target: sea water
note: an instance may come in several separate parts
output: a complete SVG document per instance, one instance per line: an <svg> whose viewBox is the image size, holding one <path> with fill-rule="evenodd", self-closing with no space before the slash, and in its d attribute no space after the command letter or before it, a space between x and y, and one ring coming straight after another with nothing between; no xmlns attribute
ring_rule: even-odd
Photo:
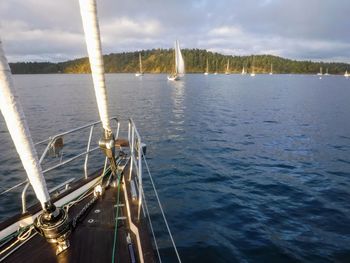
<svg viewBox="0 0 350 263"><path fill-rule="evenodd" d="M255 77L236 75L215 75L189 74L181 81L169 82L165 75L147 74L137 78L132 74L107 74L106 78L108 90L110 115L119 116L123 121L132 116L147 147L147 159L173 235L183 262L349 262L350 258L350 80L340 76L326 76L321 79L315 76L297 75L259 75ZM15 75L14 79L34 141L40 141L54 134L68 130L99 119L90 75ZM0 173L1 191L24 180L25 174L13 146L2 116L0 116ZM165 228L161 223L161 216L155 207L154 196L150 195L150 204L158 242L164 262L176 262ZM10 193L0 196L0 219L4 219L21 210L21 186ZM63 181L72 175L83 176L82 167L74 167L62 174L47 175L48 185ZM151 187L145 178L145 191ZM101 162L94 159L95 165L100 166ZM36 202L33 197L28 201Z"/></svg>

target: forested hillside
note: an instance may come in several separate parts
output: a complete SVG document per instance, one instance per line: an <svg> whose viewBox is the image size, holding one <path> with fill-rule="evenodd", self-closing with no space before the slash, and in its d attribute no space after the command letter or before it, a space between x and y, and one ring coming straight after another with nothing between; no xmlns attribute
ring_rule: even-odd
<svg viewBox="0 0 350 263"><path fill-rule="evenodd" d="M194 49L182 49L185 62L186 72L191 73L200 73L205 71L207 58L209 62L209 71L212 72L224 73L228 60L230 63L230 70L232 74L241 72L243 65L250 72L253 65L256 73L268 73L272 63L274 73L312 74L316 74L322 66L324 74L327 68L330 74L343 74L346 70L350 71L350 65L345 63L323 63L307 61L297 61L269 55L241 56L228 56L217 53L207 52L206 50ZM105 69L106 73L132 73L138 71L139 64L138 59L139 52L141 52L143 64L143 68L146 73L167 73L171 72L174 66L174 52L170 49L155 49L134 52L114 53L108 55L104 55ZM18 74L58 73L90 73L88 58L81 58L79 59L58 63L42 62L31 62L9 63L13 74Z"/></svg>

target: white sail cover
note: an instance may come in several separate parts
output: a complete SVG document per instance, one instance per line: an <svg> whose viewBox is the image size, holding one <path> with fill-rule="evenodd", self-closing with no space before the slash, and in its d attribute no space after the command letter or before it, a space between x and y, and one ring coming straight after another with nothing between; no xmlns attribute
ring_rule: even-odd
<svg viewBox="0 0 350 263"><path fill-rule="evenodd" d="M44 209L44 203L50 199L46 184L33 142L29 130L22 107L18 98L16 89L13 84L11 72L3 50L1 40L0 41L0 108L13 141L28 177L36 195L42 206Z"/></svg>
<svg viewBox="0 0 350 263"><path fill-rule="evenodd" d="M104 64L102 54L101 44L100 37L100 32L97 17L97 9L95 0L79 0L80 8L88 53L93 80L95 92L100 118L102 122L104 130L111 132L108 110L107 92L106 89L104 71Z"/></svg>
<svg viewBox="0 0 350 263"><path fill-rule="evenodd" d="M176 41L175 44L175 59L176 69L176 73L180 75L184 75L185 73L185 66L183 56L182 56L179 44L179 41Z"/></svg>

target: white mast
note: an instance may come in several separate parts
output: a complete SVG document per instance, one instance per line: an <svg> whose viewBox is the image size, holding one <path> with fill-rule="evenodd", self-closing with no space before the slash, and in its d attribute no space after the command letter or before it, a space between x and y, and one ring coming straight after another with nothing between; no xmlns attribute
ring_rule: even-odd
<svg viewBox="0 0 350 263"><path fill-rule="evenodd" d="M205 70L204 75L208 75L209 73L209 68L208 59L207 57L206 64L206 72Z"/></svg>
<svg viewBox="0 0 350 263"><path fill-rule="evenodd" d="M140 70L140 74L142 74L143 73L142 68L142 62L141 57L141 53L139 53L139 62Z"/></svg>
<svg viewBox="0 0 350 263"><path fill-rule="evenodd" d="M252 70L252 71L250 75L250 76L254 77L255 75L254 64L255 58L253 55L252 66L251 64Z"/></svg>
<svg viewBox="0 0 350 263"><path fill-rule="evenodd" d="M227 65L225 73L227 76L229 73L229 66L230 68L229 63L229 58L227 61Z"/></svg>
<svg viewBox="0 0 350 263"><path fill-rule="evenodd" d="M21 104L18 97L17 92L14 86L10 69L2 47L1 39L0 41L0 108L3 115L10 134L28 177L29 181L31 184L35 193L43 208L45 208L45 203L50 200L49 194L47 190L46 184L33 142L30 133Z"/></svg>
<svg viewBox="0 0 350 263"><path fill-rule="evenodd" d="M100 32L97 17L97 9L95 0L79 0L81 14L82 18L85 37L89 58L93 80L96 98L98 106L99 113L105 132L110 134L111 132L109 117L108 112L108 107L107 94L105 82L104 69L100 37Z"/></svg>
<svg viewBox="0 0 350 263"><path fill-rule="evenodd" d="M179 66L178 57L179 57L178 54L178 45L177 47L178 43L176 39L175 43L175 47L174 45L175 51L175 73L177 76L178 72L178 64Z"/></svg>

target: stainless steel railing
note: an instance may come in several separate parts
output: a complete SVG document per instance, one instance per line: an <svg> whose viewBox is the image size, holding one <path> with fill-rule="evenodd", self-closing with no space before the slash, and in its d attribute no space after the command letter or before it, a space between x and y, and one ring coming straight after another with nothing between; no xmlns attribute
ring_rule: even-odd
<svg viewBox="0 0 350 263"><path fill-rule="evenodd" d="M142 209L144 215L148 219L159 261L162 262L151 216L146 200L146 198L143 187L143 164L145 164L146 174L146 180L149 179L155 195L157 204L159 208L177 258L178 262L181 262L179 254L177 250L176 245L166 218L151 174L147 162L144 152L144 144L143 144L139 133L133 120L129 118L128 125L128 136L130 160L130 168L127 177L128 180L135 179L138 192L138 218L140 219ZM44 174L70 163L77 159L85 156L83 167L84 171L84 178L88 178L88 169L89 155L100 147L91 148L91 143L96 126L102 123L98 121L55 135L54 136L36 143L35 146L47 144L39 160L40 164L42 163L49 152L52 145L55 141L57 139L70 134L80 132L85 129L89 129L89 134L86 148L83 152L77 153L75 155L64 161L60 160L60 163L51 166L42 171ZM22 205L22 213L26 213L27 209L27 191L30 185L27 179L0 193L0 196L24 185L21 195ZM69 178L69 179L48 190L50 194L60 189L69 187L67 186L76 179L74 178ZM120 121L115 117L110 119L116 122L115 133L115 139L118 139L120 130ZM104 169L106 169L107 162L105 159Z"/></svg>
<svg viewBox="0 0 350 263"><path fill-rule="evenodd" d="M91 143L93 135L94 129L97 125L101 124L101 121L96 121L62 133L58 134L36 143L36 146L48 143L44 150L39 160L40 165L48 154L49 151L53 144L57 139L67 135L75 133L80 132L85 129L90 129L89 136L87 143L86 150L82 152L76 154L70 158L64 161L49 167L43 170L43 175L51 171L68 164L72 162L81 157L85 156L84 165L84 177L88 179L88 168L89 154L100 148L98 146L91 149ZM26 199L27 195L27 191L30 185L29 180L25 180L7 189L0 193L0 196L13 190L23 185L24 185L21 195L22 207L22 213L25 213L27 210L27 204ZM117 117L113 117L110 119L116 123L115 132L114 136L117 139L119 135L120 127L120 123ZM68 184L72 182L72 178L61 184L53 188L49 192L56 190L61 187L67 187Z"/></svg>
<svg viewBox="0 0 350 263"><path fill-rule="evenodd" d="M128 131L128 138L130 150L130 163L129 178L127 179L131 180L131 179L133 168L135 168L138 190L139 191L138 196L138 218L140 218L142 203L143 188L142 183L142 160L141 155L143 150L142 145L141 138L138 132L135 124L133 120L129 118Z"/></svg>

